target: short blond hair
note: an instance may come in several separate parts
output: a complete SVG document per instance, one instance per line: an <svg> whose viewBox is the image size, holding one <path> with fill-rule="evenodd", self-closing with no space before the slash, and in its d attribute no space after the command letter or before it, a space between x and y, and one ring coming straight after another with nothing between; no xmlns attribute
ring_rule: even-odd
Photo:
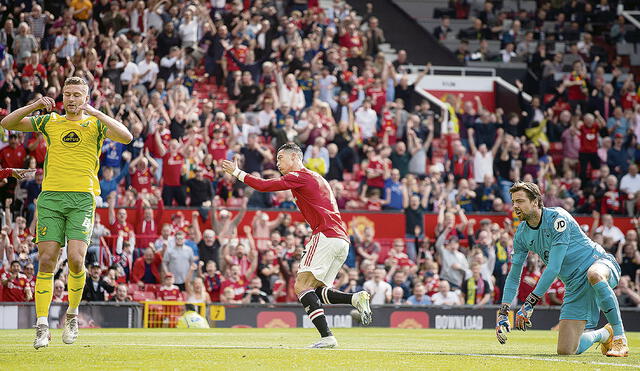
<svg viewBox="0 0 640 371"><path fill-rule="evenodd" d="M64 83L64 86L71 85L83 85L88 87L88 83L82 78L77 76L74 76L67 78Z"/></svg>
<svg viewBox="0 0 640 371"><path fill-rule="evenodd" d="M530 201L538 200L538 205L541 209L543 206L543 199L542 194L539 187L534 183L530 182L516 181L509 191L512 196L516 192L520 191L524 191Z"/></svg>

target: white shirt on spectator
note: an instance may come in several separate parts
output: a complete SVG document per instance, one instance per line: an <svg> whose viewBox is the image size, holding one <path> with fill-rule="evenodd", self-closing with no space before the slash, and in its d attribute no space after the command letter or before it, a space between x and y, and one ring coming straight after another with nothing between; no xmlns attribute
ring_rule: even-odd
<svg viewBox="0 0 640 371"><path fill-rule="evenodd" d="M73 35L69 34L68 36L60 35L56 37L54 46L57 48L61 47L63 44L66 37L67 41L66 45L59 50L57 54L58 57L61 58L73 57L78 49L79 47L79 43L77 37Z"/></svg>
<svg viewBox="0 0 640 371"><path fill-rule="evenodd" d="M273 120L275 121L275 111L268 112L264 110L262 110L258 112L258 126L260 129L264 129L266 130L270 122Z"/></svg>
<svg viewBox="0 0 640 371"><path fill-rule="evenodd" d="M483 182L485 175L493 175L493 167L494 157L491 151L489 149L484 156L478 151L475 152L473 167L474 177L475 181L479 184Z"/></svg>
<svg viewBox="0 0 640 371"><path fill-rule="evenodd" d="M392 289L391 285L385 281L381 281L377 283L373 280L369 280L364 283L363 288L371 294L371 304L385 304L387 296L391 298Z"/></svg>
<svg viewBox="0 0 640 371"><path fill-rule="evenodd" d="M149 63L146 62L146 60L143 60L137 64L138 73L141 77L139 82L144 83L148 82L152 84L155 83L157 75L159 71L158 65L153 60ZM150 71L146 75L142 76L146 71Z"/></svg>
<svg viewBox="0 0 640 371"><path fill-rule="evenodd" d="M363 107L360 107L355 114L355 123L359 126L362 139L367 139L375 135L377 130L377 113L371 108L367 110Z"/></svg>
<svg viewBox="0 0 640 371"><path fill-rule="evenodd" d="M448 291L444 296L440 291L431 296L432 303L435 305L460 305L460 296L453 291Z"/></svg>
<svg viewBox="0 0 640 371"><path fill-rule="evenodd" d="M628 173L621 178L620 185L620 190L628 194L634 194L640 191L640 174L636 174L635 177Z"/></svg>
<svg viewBox="0 0 640 371"><path fill-rule="evenodd" d="M260 130L258 127L251 125L247 123L243 123L241 127L238 127L238 125L233 125L233 134L236 138L237 142L243 146L247 144L248 140L248 136L252 133L260 134Z"/></svg>
<svg viewBox="0 0 640 371"><path fill-rule="evenodd" d="M333 88L337 82L336 76L330 74L325 77L320 77L318 81L319 93L319 99L324 102L329 103L330 101L330 96L333 95Z"/></svg>
<svg viewBox="0 0 640 371"><path fill-rule="evenodd" d="M124 66L124 69L120 76L121 81L124 83L128 83L132 81L135 75L138 75L139 72L138 67L134 62L129 61L125 67L124 62L121 62L117 63L116 68L120 68Z"/></svg>
<svg viewBox="0 0 640 371"><path fill-rule="evenodd" d="M195 17L188 23L182 23L179 27L179 34L181 38L183 44L185 43L190 44L188 43L195 44L198 40L198 23Z"/></svg>
<svg viewBox="0 0 640 371"><path fill-rule="evenodd" d="M615 243L622 242L620 243L625 243L625 237L621 230L617 227L614 225L610 227L601 226L596 229L596 232L602 233L603 237L611 237L614 242Z"/></svg>

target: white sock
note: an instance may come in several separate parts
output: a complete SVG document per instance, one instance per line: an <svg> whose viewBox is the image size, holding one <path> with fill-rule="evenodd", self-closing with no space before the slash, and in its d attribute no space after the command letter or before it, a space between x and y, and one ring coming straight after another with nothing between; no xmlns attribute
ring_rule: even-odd
<svg viewBox="0 0 640 371"><path fill-rule="evenodd" d="M37 320L36 325L44 325L48 326L48 317L44 316L42 317L38 317Z"/></svg>
<svg viewBox="0 0 640 371"><path fill-rule="evenodd" d="M605 328L603 326L603 328L593 331L595 335L600 337L600 343L604 343L608 341L609 337L609 331Z"/></svg>
<svg viewBox="0 0 640 371"><path fill-rule="evenodd" d="M78 307L74 308L68 307L66 314L74 315L78 315Z"/></svg>

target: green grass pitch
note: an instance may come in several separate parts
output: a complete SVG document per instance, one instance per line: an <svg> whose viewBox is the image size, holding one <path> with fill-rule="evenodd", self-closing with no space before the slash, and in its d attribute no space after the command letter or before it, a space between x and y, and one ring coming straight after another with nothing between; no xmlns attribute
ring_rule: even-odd
<svg viewBox="0 0 640 371"><path fill-rule="evenodd" d="M627 334L632 351L629 358L610 358L603 356L595 346L580 356L558 356L554 354L557 332L543 331L512 332L506 345L498 344L493 331L434 330L366 328L334 329L340 348L325 350L303 349L318 338L315 329L221 329L199 330L149 329L82 329L75 345L64 345L61 340L61 330L52 330L52 341L49 347L35 351L32 346L35 330L0 330L0 370L94 369L99 370L149 370L182 369L188 370L311 369L387 370L392 369L489 370L523 369L532 370L640 369L640 333Z"/></svg>

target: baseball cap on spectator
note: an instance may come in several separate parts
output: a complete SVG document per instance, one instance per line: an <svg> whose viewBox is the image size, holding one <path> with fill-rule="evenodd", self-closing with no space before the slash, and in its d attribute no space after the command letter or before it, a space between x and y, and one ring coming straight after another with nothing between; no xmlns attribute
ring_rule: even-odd
<svg viewBox="0 0 640 371"><path fill-rule="evenodd" d="M487 218L484 218L480 220L480 224L481 226L486 225L487 225L491 224L491 220Z"/></svg>
<svg viewBox="0 0 640 371"><path fill-rule="evenodd" d="M220 216L223 217L227 217L231 214L230 213L229 211L225 209L221 209L220 212Z"/></svg>
<svg viewBox="0 0 640 371"><path fill-rule="evenodd" d="M167 278L173 278L174 276L172 272L166 272L164 277Z"/></svg>
<svg viewBox="0 0 640 371"><path fill-rule="evenodd" d="M620 133L616 133L615 135L615 139L622 138L624 138L624 135Z"/></svg>
<svg viewBox="0 0 640 371"><path fill-rule="evenodd" d="M93 262L88 266L91 268L95 267L100 268L100 264L97 262Z"/></svg>

